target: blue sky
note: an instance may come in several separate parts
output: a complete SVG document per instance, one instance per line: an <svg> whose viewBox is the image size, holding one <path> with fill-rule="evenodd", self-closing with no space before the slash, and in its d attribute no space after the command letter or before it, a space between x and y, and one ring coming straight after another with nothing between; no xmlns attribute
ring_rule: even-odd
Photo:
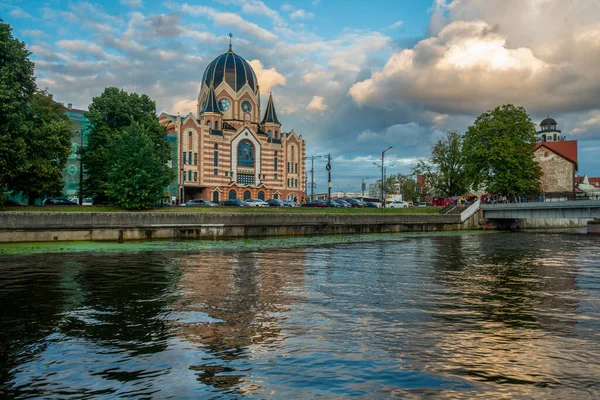
<svg viewBox="0 0 600 400"><path fill-rule="evenodd" d="M579 139L579 172L600 177L600 59L600 2L593 0L426 0L362 1L313 0L301 1L236 0L188 1L113 0L109 1L0 0L0 16L14 28L14 35L27 43L35 63L39 86L52 92L57 100L84 109L107 85L147 94L156 101L158 111L187 113L194 110L202 73L212 59L227 49L229 32L233 33L233 50L248 60L256 71L263 93L271 88L284 130L295 130L307 140L308 155L332 153L334 190L359 190L361 178L380 176L374 164L385 147L394 146L386 155L392 165L388 172L408 172L416 159L428 156L431 145L447 130L465 130L481 112L507 102L524 106L536 124L550 112L569 139ZM317 191L326 190L324 162L316 163Z"/></svg>

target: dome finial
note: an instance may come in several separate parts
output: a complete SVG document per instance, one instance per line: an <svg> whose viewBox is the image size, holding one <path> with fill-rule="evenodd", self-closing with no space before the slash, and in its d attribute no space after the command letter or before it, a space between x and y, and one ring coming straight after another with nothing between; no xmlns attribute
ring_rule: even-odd
<svg viewBox="0 0 600 400"><path fill-rule="evenodd" d="M229 48L228 52L232 53L232 37L233 37L232 33L229 33L230 42L229 44Z"/></svg>

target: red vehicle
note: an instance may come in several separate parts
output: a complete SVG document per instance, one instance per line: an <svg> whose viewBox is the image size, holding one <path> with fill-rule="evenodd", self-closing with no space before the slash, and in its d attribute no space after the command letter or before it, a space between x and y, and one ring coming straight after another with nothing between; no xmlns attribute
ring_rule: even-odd
<svg viewBox="0 0 600 400"><path fill-rule="evenodd" d="M454 202L450 199L445 197L433 197L433 200L432 198L431 202L433 206L441 207L445 207L453 203Z"/></svg>
<svg viewBox="0 0 600 400"><path fill-rule="evenodd" d="M305 207L317 207L321 208L329 207L329 201L325 200L321 200L315 199L316 200L312 200L306 203Z"/></svg>

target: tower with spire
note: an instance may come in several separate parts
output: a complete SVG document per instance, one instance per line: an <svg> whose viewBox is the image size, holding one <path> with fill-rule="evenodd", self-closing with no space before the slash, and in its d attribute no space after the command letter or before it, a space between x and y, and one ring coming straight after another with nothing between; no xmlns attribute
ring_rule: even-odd
<svg viewBox="0 0 600 400"><path fill-rule="evenodd" d="M272 92L270 92L268 101L264 116L261 123L262 132L266 132L269 139L278 141L281 140L281 124L277 116L273 100Z"/></svg>
<svg viewBox="0 0 600 400"><path fill-rule="evenodd" d="M557 130L557 122L552 118L548 114L547 118L543 120L540 124L540 131L537 132L538 138L538 142L549 142L562 141L567 138L561 135L561 130Z"/></svg>

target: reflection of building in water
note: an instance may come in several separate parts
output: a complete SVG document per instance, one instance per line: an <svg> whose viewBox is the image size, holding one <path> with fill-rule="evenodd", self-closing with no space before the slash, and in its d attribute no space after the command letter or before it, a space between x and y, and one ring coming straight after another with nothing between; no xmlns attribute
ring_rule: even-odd
<svg viewBox="0 0 600 400"><path fill-rule="evenodd" d="M576 276L579 266L565 263L576 258L576 252L565 245L561 246L542 237L536 242L529 240L524 243L514 241L507 244L505 235L465 237L441 237L436 239L446 250L436 259L434 280L445 289L438 291L431 329L431 347L418 358L418 363L427 363L427 368L456 371L469 380L518 385L526 397L532 397L542 387L560 386L558 380L561 376L586 377L600 374L600 367L593 367L595 372L589 371L586 360L568 360L569 355L576 354L579 341L577 333L577 308L579 304ZM529 384L531 393L526 392Z"/></svg>
<svg viewBox="0 0 600 400"><path fill-rule="evenodd" d="M192 370L198 371L198 378L201 382L219 388L230 388L243 383L243 374L238 374L228 365L230 361L251 356L257 349L250 346L272 346L284 339L280 326L284 314L295 301L304 279L303 265L306 257L304 249L294 249L285 255L280 252L202 254L191 257L183 263L179 290L183 294L172 307L182 316L177 323L181 325L183 336L191 342L205 345L213 359L202 365L190 366ZM201 313L207 313L212 321L206 322ZM222 371L227 374L219 376ZM248 386L245 391L253 389Z"/></svg>

